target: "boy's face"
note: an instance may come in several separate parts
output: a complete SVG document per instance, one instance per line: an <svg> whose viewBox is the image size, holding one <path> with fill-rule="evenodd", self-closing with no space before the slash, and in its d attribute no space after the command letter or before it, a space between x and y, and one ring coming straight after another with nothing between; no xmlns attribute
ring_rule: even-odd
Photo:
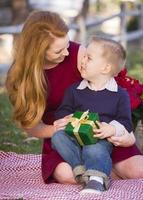
<svg viewBox="0 0 143 200"><path fill-rule="evenodd" d="M92 42L87 48L86 54L82 61L82 64L80 72L82 77L83 78L89 81L91 81L95 79L96 77L97 79L99 75L101 75L102 68L108 63L106 62L105 61L103 54L103 49L102 45L98 44L99 43Z"/></svg>

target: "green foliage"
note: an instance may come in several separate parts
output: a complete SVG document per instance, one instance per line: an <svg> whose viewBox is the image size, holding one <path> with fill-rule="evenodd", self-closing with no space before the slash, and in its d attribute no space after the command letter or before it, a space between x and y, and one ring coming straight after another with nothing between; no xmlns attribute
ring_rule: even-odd
<svg viewBox="0 0 143 200"><path fill-rule="evenodd" d="M127 26L127 30L128 32L138 30L138 25L139 27L138 22L138 18L136 17L131 17L131 18L128 23Z"/></svg>
<svg viewBox="0 0 143 200"><path fill-rule="evenodd" d="M142 77L143 71L143 49L138 49L134 47L130 48L129 46L130 50L128 53L127 57L127 61L128 71L129 75L137 79L141 82L143 83L143 75Z"/></svg>
<svg viewBox="0 0 143 200"><path fill-rule="evenodd" d="M135 129L137 125L137 122L142 119L143 119L143 105L141 104L139 108L138 106L137 110L136 108L134 112L132 112L132 117L134 128Z"/></svg>

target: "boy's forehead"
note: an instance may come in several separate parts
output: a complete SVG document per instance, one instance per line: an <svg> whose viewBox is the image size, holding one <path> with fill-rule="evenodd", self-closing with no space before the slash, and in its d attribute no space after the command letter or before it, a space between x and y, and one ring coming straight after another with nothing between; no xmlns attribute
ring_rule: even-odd
<svg viewBox="0 0 143 200"><path fill-rule="evenodd" d="M90 43L87 47L87 53L93 54L94 56L95 52L99 52L103 51L104 48L103 45L95 42Z"/></svg>
<svg viewBox="0 0 143 200"><path fill-rule="evenodd" d="M88 47L91 48L95 49L98 48L103 48L104 44L103 46L103 43L95 42L97 41L93 41L88 45L87 49Z"/></svg>

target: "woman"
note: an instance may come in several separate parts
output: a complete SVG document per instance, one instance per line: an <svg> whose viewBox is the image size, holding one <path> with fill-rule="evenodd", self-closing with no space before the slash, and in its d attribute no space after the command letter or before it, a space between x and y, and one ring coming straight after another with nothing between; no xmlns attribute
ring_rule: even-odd
<svg viewBox="0 0 143 200"><path fill-rule="evenodd" d="M68 117L55 121L54 120L54 112L60 104L65 90L67 87L76 81L80 80L80 76L77 67L80 68L82 58L85 53L85 48L77 44L69 41L68 32L68 28L58 14L46 11L36 11L31 14L26 21L15 48L13 64L10 69L7 76L7 88L10 99L13 105L13 114L15 121L31 135L37 137L44 139L42 158L42 172L43 178L46 183L53 181L53 177L58 183L75 183L71 168L51 147L50 139L56 130L63 129L68 121ZM116 174L122 178L136 178L143 177L143 158L136 146L128 148L116 147L113 153L113 161L114 165L113 170ZM126 133L125 135L117 138L116 136L110 138L111 142L117 146L129 146L133 144L135 140L133 134ZM134 167L134 163L136 163L136 167Z"/></svg>

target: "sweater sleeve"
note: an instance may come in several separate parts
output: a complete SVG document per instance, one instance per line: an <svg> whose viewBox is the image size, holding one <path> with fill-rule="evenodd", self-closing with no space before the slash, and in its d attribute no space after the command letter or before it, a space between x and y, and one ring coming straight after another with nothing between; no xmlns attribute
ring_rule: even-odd
<svg viewBox="0 0 143 200"><path fill-rule="evenodd" d="M55 118L58 119L62 118L68 115L73 113L74 111L74 97L73 92L71 87L67 89L64 95L63 101L62 101L61 105L60 105L55 113Z"/></svg>
<svg viewBox="0 0 143 200"><path fill-rule="evenodd" d="M122 89L121 90L120 97L118 105L117 113L116 118L115 120L122 124L127 130L129 132L133 131L132 119L131 114L130 99L128 94L126 90Z"/></svg>

